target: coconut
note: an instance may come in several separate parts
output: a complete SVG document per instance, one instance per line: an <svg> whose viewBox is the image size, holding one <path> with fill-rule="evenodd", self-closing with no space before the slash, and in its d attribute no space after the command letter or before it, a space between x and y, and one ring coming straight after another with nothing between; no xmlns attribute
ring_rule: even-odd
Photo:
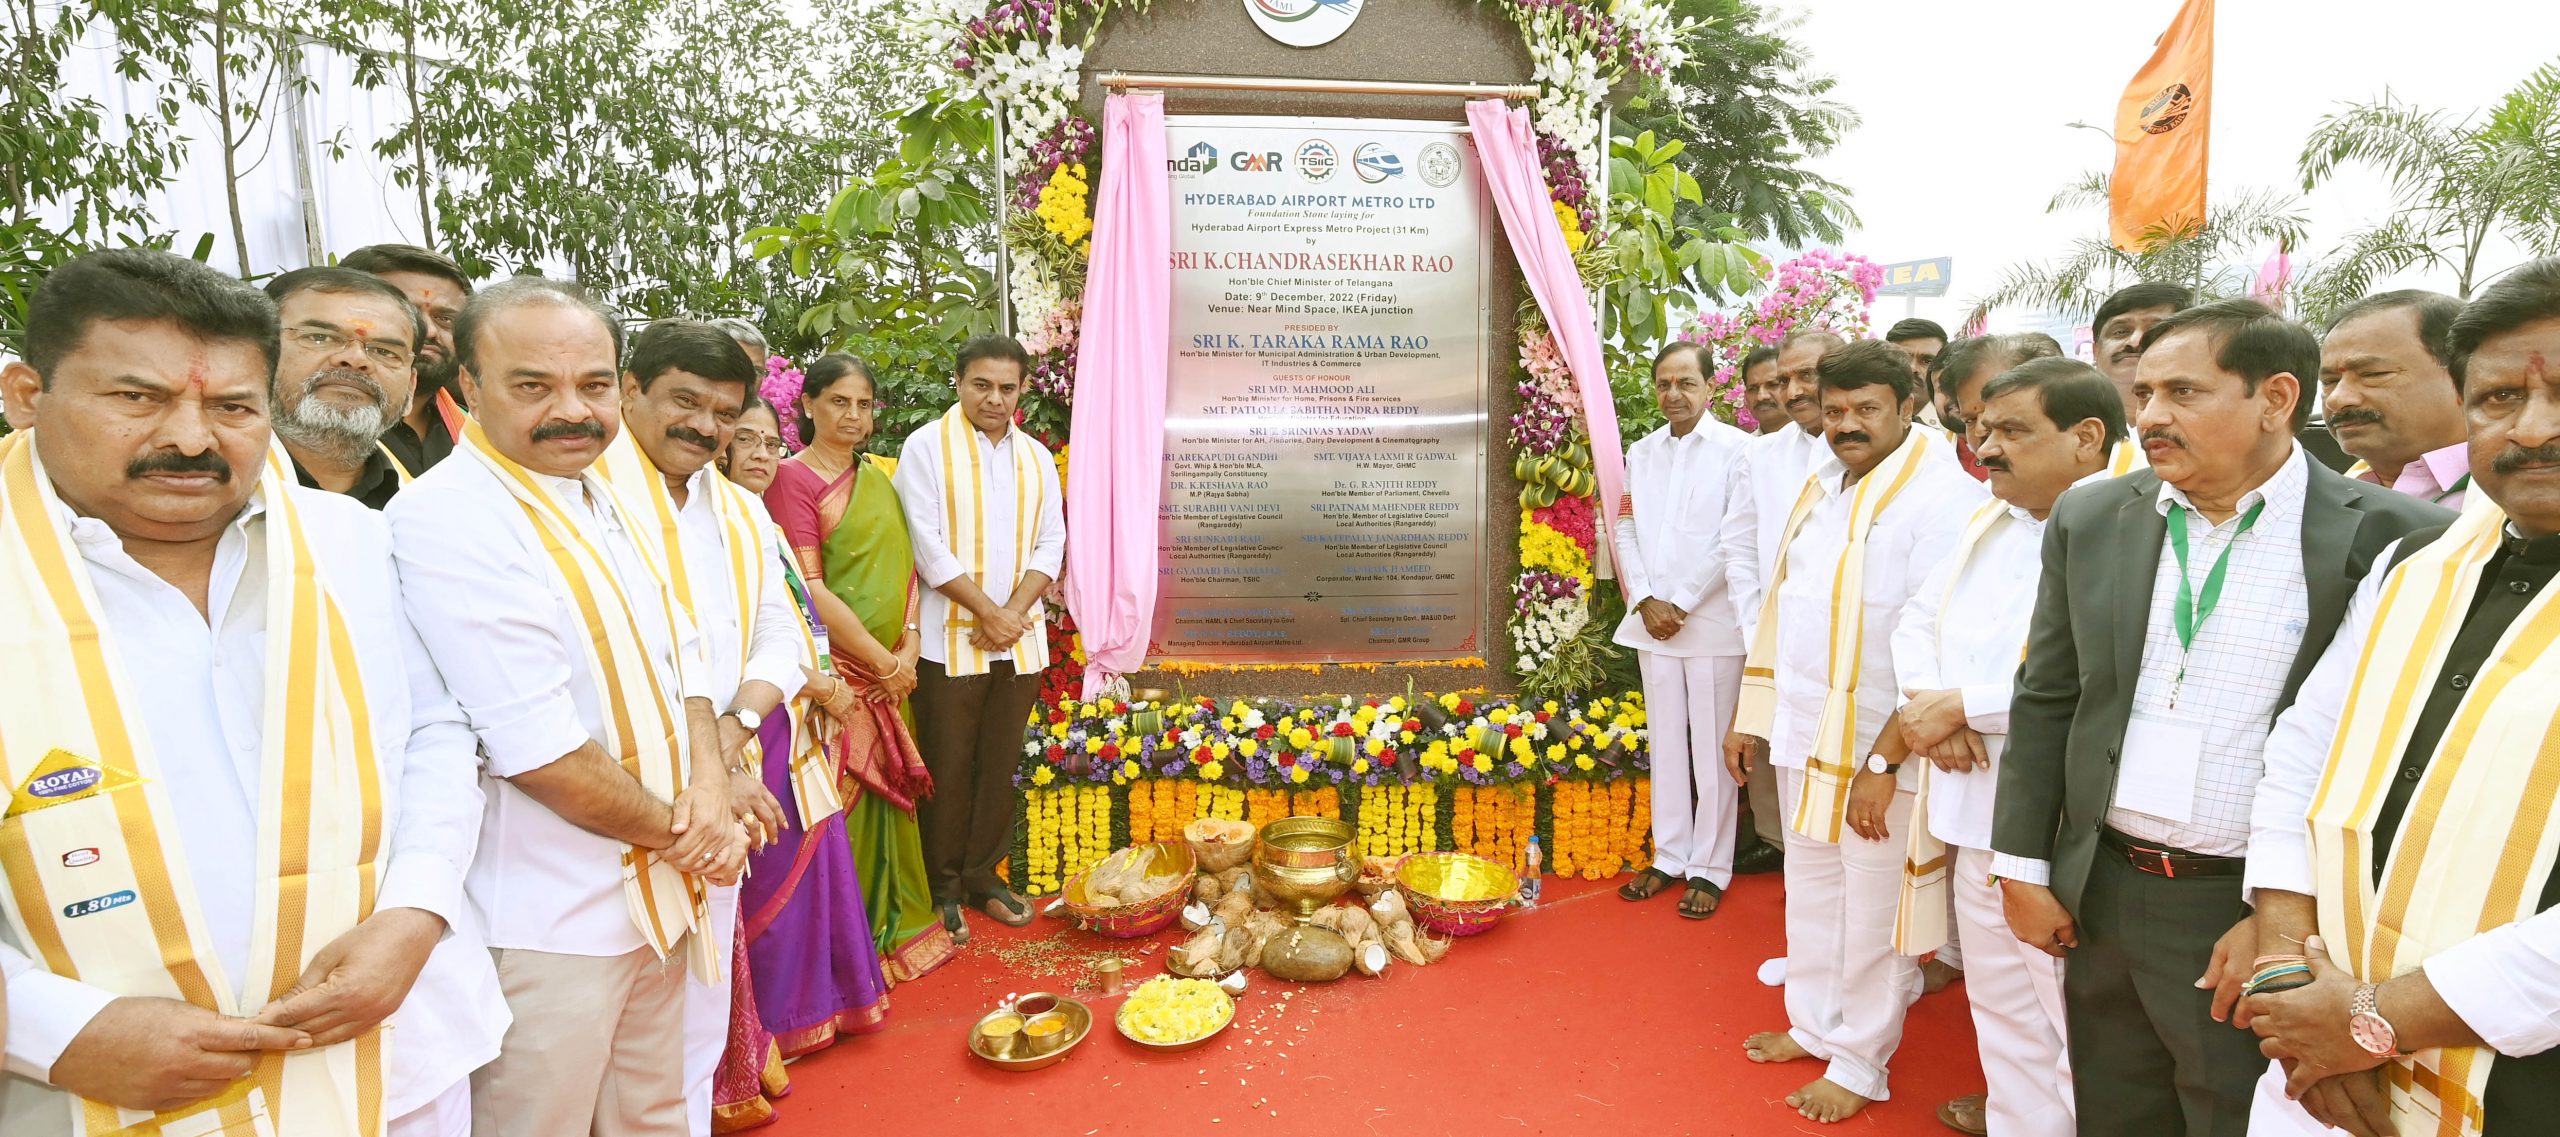
<svg viewBox="0 0 2560 1137"><path fill-rule="evenodd" d="M1213 872L1240 866L1250 857L1255 846L1256 826L1246 821L1201 817L1184 828L1184 837L1193 850L1201 868Z"/></svg>
<svg viewBox="0 0 2560 1137"><path fill-rule="evenodd" d="M1381 943L1374 941L1364 941L1355 949L1353 965L1362 975L1374 977L1382 974L1387 969L1391 956Z"/></svg>
<svg viewBox="0 0 2560 1137"><path fill-rule="evenodd" d="M1339 935L1319 927L1296 925L1284 929L1270 938L1259 957L1262 969L1276 978L1302 982L1324 982L1340 978L1355 963L1350 945Z"/></svg>

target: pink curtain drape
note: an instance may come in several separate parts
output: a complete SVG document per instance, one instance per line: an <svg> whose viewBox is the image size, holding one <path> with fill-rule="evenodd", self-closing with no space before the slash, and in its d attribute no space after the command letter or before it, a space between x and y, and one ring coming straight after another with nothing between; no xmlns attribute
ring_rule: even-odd
<svg viewBox="0 0 2560 1137"><path fill-rule="evenodd" d="M1623 447L1601 349L1596 316L1554 214L1528 112L1495 99L1469 102L1467 113L1485 179L1524 279L1545 317L1581 396L1599 494L1598 503L1603 529L1624 505Z"/></svg>
<svg viewBox="0 0 2560 1137"><path fill-rule="evenodd" d="M1080 333L1069 447L1065 510L1068 533L1064 592L1087 651L1086 692L1143 666L1155 601L1170 314L1170 206L1162 96L1158 92L1109 96L1102 139L1104 164L1095 200L1095 216Z"/></svg>

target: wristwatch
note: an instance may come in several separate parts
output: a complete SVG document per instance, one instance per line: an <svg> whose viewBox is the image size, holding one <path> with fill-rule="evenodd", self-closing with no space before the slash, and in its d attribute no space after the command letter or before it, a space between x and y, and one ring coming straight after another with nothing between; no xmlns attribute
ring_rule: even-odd
<svg viewBox="0 0 2560 1137"><path fill-rule="evenodd" d="M1866 772L1874 774L1886 774L1898 772L1899 764L1890 762L1883 756L1879 754L1870 754L1866 762Z"/></svg>
<svg viewBox="0 0 2560 1137"><path fill-rule="evenodd" d="M745 730L751 734L757 733L760 729L762 719L760 714L752 708L740 707L726 711L726 717L735 718Z"/></svg>
<svg viewBox="0 0 2560 1137"><path fill-rule="evenodd" d="M2359 986L2351 1000L2349 1030L2356 1044L2371 1055L2387 1058L2401 1056L2397 1046L2395 1027L2378 1011L2378 992L2381 984L2367 983Z"/></svg>

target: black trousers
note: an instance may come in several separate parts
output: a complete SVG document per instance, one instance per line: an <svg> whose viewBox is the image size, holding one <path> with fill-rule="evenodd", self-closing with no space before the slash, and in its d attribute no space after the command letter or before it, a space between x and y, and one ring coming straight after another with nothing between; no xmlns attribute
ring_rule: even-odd
<svg viewBox="0 0 2560 1137"><path fill-rule="evenodd" d="M2101 847L2076 919L2080 945L2066 960L2064 995L2080 1137L2245 1137L2255 1084L2267 1067L2254 1034L2209 1017L2213 992L2194 985L2208 968L2214 944L2248 912L2240 876L2167 878L2135 870L2120 853Z"/></svg>
<svg viewBox="0 0 2560 1137"><path fill-rule="evenodd" d="M1028 716L1039 690L1038 674L1016 675L1010 661L994 661L988 674L954 678L939 663L923 660L912 702L919 750L934 783L933 792L917 806L929 887L935 903L976 901L1006 888L993 871L1011 849L1015 791L1012 778L1025 739Z"/></svg>

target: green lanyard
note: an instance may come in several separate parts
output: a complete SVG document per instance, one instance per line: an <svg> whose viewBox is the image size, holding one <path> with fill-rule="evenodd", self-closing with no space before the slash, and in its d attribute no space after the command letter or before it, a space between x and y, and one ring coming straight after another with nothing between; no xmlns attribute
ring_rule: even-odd
<svg viewBox="0 0 2560 1137"><path fill-rule="evenodd" d="M2172 687L2171 706L2176 704L2176 691L2183 683L2186 657L2201 625L2218 606L2233 548L2241 536L2250 530L2265 508L2266 500L2262 498L2241 517L2238 527L2210 569L2200 596L2192 588L2185 506L2174 501L2169 504L2169 539L2180 570L2173 618L2181 649L2181 663Z"/></svg>

